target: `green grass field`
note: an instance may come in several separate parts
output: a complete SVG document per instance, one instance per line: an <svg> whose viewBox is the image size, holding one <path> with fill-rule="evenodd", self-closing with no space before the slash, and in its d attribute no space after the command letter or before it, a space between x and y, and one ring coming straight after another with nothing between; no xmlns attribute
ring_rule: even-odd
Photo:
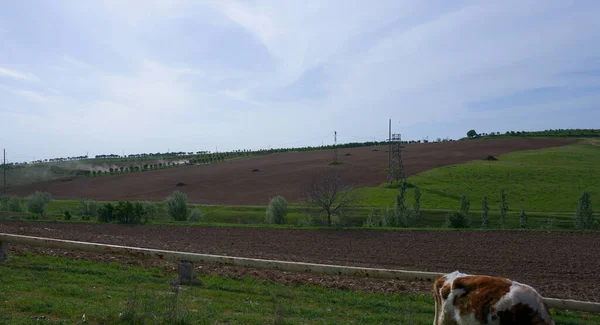
<svg viewBox="0 0 600 325"><path fill-rule="evenodd" d="M300 285L284 286L251 279L220 278L215 276L200 277L202 284L179 287L178 295L174 294L175 289L169 285L169 279L176 275L157 269L119 265L115 263L101 264L88 261L33 255L12 256L0 265L0 324L37 324L35 317L45 316L44 324L81 324L84 313L88 324L313 324L432 324L433 302L429 294L392 295L372 294ZM600 316L566 312L552 311L557 324L600 324Z"/></svg>
<svg viewBox="0 0 600 325"><path fill-rule="evenodd" d="M458 210L460 196L464 194L471 200L471 211L480 210L482 198L487 195L491 210L498 210L500 188L504 188L509 208L514 211L519 211L523 208L528 212L574 212L577 207L577 201L584 189L591 192L593 201L597 202L600 198L600 147L583 142L572 145L546 149L516 152L499 156L497 161L487 161L479 160L464 164L442 167L409 177L408 182L422 190L421 205L424 209ZM377 187L359 189L363 197L359 205L376 207L393 204L398 188L390 188L385 184ZM406 196L409 203L413 201L413 190L409 189Z"/></svg>

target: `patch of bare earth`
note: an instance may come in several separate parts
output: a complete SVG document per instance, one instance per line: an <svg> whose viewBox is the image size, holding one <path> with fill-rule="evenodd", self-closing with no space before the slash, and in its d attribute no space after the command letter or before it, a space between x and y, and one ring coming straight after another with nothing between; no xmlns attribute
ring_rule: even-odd
<svg viewBox="0 0 600 325"><path fill-rule="evenodd" d="M600 286L596 286L600 252L600 233L552 232L453 231L388 231L366 230L310 230L220 227L153 226L143 225L135 226L41 222L0 221L0 232L72 240L210 254L317 263L440 272L460 271L470 273L502 276L535 286L544 296L565 299L573 299L600 302ZM199 266L198 273L252 277L285 284L308 283L327 287L385 293L404 292L430 292L431 283L395 281L319 275L228 267ZM110 255L32 248L36 252L74 258L89 258L99 261L117 261L122 263L162 267L175 272L176 264L153 260L142 260ZM11 251L22 251L22 247L12 246Z"/></svg>

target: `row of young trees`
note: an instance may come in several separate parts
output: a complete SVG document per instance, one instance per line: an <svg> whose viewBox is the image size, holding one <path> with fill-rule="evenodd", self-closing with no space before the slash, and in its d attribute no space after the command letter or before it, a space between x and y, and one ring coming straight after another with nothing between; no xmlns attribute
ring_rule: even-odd
<svg viewBox="0 0 600 325"><path fill-rule="evenodd" d="M478 133L474 130L470 130L466 133L468 138L490 137L503 136L530 137L600 137L600 129L550 129L542 131L507 131L503 133L499 132Z"/></svg>

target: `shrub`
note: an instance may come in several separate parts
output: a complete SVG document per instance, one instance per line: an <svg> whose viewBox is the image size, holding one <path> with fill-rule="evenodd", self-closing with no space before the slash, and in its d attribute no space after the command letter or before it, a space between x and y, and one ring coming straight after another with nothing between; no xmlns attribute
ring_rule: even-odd
<svg viewBox="0 0 600 325"><path fill-rule="evenodd" d="M201 210L197 208L193 208L190 215L189 221L194 222L199 222L204 221L204 220Z"/></svg>
<svg viewBox="0 0 600 325"><path fill-rule="evenodd" d="M71 220L72 217L70 212L67 210L65 210L63 214L65 220Z"/></svg>
<svg viewBox="0 0 600 325"><path fill-rule="evenodd" d="M385 207L387 208L382 209L381 222L381 226L384 227L390 227L394 226L397 219L396 213L397 215L397 210L389 207Z"/></svg>
<svg viewBox="0 0 600 325"><path fill-rule="evenodd" d="M21 201L18 197L14 196L12 196L8 199L7 206L7 211L14 212L23 212L23 206Z"/></svg>
<svg viewBox="0 0 600 325"><path fill-rule="evenodd" d="M98 221L103 222L110 222L114 220L114 206L110 203L104 203L98 210Z"/></svg>
<svg viewBox="0 0 600 325"><path fill-rule="evenodd" d="M142 203L143 207L144 224L145 223L146 223L150 220L155 220L158 213L158 207L155 203L147 201Z"/></svg>
<svg viewBox="0 0 600 325"><path fill-rule="evenodd" d="M134 222L138 223L142 221L145 215L144 206L141 202L134 202L133 205L133 222Z"/></svg>
<svg viewBox="0 0 600 325"><path fill-rule="evenodd" d="M174 191L165 201L165 206L168 214L170 218L176 221L186 221L189 213L188 208L188 199L186 194L180 191Z"/></svg>
<svg viewBox="0 0 600 325"><path fill-rule="evenodd" d="M376 227L381 226L381 220L377 214L377 212L375 208L370 208L368 216L365 222L365 225L369 227Z"/></svg>
<svg viewBox="0 0 600 325"><path fill-rule="evenodd" d="M115 207L113 213L114 218L119 222L128 224L133 223L139 222L136 217L133 203L129 201L119 201Z"/></svg>
<svg viewBox="0 0 600 325"><path fill-rule="evenodd" d="M265 218L267 223L272 224L283 224L286 216L288 212L288 202L283 197L279 195L271 199L266 211L266 215Z"/></svg>
<svg viewBox="0 0 600 325"><path fill-rule="evenodd" d="M40 191L36 191L35 193L27 197L27 208L29 212L34 213L39 213L41 217L43 217L45 210L47 204L52 201L51 195L47 192Z"/></svg>
<svg viewBox="0 0 600 325"><path fill-rule="evenodd" d="M574 225L576 229L592 229L594 226L594 219L592 207L591 196L589 192L585 191L579 198L578 206L575 215L575 220Z"/></svg>
<svg viewBox="0 0 600 325"><path fill-rule="evenodd" d="M1 196L0 199L0 211L7 211L8 209L9 202L10 198L6 196Z"/></svg>
<svg viewBox="0 0 600 325"><path fill-rule="evenodd" d="M98 215L98 211L100 207L100 205L97 201L88 199L85 199L80 201L81 212L80 212L83 220L89 220L92 218L96 218Z"/></svg>
<svg viewBox="0 0 600 325"><path fill-rule="evenodd" d="M470 220L468 216L460 212L453 211L455 212L450 212L446 219L444 226L444 227L449 228L470 228Z"/></svg>

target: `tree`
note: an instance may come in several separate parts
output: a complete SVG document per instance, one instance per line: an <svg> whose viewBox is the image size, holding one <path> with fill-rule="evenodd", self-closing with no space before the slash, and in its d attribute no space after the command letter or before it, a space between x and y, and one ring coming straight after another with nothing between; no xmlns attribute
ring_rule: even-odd
<svg viewBox="0 0 600 325"><path fill-rule="evenodd" d="M505 221L506 215L508 211L508 206L506 202L505 194L504 193L504 189L500 189L500 206L499 204L500 215L499 224L501 229L505 229Z"/></svg>
<svg viewBox="0 0 600 325"><path fill-rule="evenodd" d="M523 208L520 214L519 221L520 219L520 228L527 228L528 224L527 220L527 216L525 212L524 208Z"/></svg>
<svg viewBox="0 0 600 325"><path fill-rule="evenodd" d="M165 201L165 206L168 214L173 220L180 221L186 221L188 217L189 213L188 208L188 199L186 194L180 191L174 191Z"/></svg>
<svg viewBox="0 0 600 325"><path fill-rule="evenodd" d="M415 186L414 195L414 203L413 208L415 220L417 226L422 226L423 224L422 215L420 211L420 202L421 192L419 188Z"/></svg>
<svg viewBox="0 0 600 325"><path fill-rule="evenodd" d="M469 130L467 133L467 137L469 138L473 138L477 136L477 132L473 129Z"/></svg>
<svg viewBox="0 0 600 325"><path fill-rule="evenodd" d="M284 197L278 195L270 200L269 206L267 207L265 219L270 224L283 224L286 216L288 212L288 203Z"/></svg>
<svg viewBox="0 0 600 325"><path fill-rule="evenodd" d="M45 211L46 205L52 201L51 195L47 192L43 192L37 191L33 194L27 198L27 207L29 212L34 213L39 213L42 218Z"/></svg>
<svg viewBox="0 0 600 325"><path fill-rule="evenodd" d="M585 191L579 198L578 206L575 215L575 220L574 225L576 229L592 229L594 226L594 219L592 207L591 196L589 192Z"/></svg>
<svg viewBox="0 0 600 325"><path fill-rule="evenodd" d="M98 211L100 207L100 205L97 201L86 199L80 201L81 210L80 211L83 220L88 220L92 218L96 218L98 214Z"/></svg>
<svg viewBox="0 0 600 325"><path fill-rule="evenodd" d="M388 225L390 226L401 227L408 227L408 221L407 217L409 213L408 209L406 205L405 195L407 187L407 184L404 180L401 184L399 193L396 198L395 205L393 224Z"/></svg>
<svg viewBox="0 0 600 325"><path fill-rule="evenodd" d="M464 195L462 195L460 201L460 213L464 214L467 218L468 216L468 215L470 207L470 202L468 198Z"/></svg>
<svg viewBox="0 0 600 325"><path fill-rule="evenodd" d="M488 213L490 209L489 208L487 200L487 196L484 196L482 203L482 207L481 226L483 228L487 228L488 224Z"/></svg>
<svg viewBox="0 0 600 325"><path fill-rule="evenodd" d="M333 169L328 170L319 174L306 185L304 191L304 199L307 205L315 210L319 214L325 214L328 226L332 226L332 216L341 214L344 208L353 202L356 198L352 192L352 187L341 176L339 172Z"/></svg>

